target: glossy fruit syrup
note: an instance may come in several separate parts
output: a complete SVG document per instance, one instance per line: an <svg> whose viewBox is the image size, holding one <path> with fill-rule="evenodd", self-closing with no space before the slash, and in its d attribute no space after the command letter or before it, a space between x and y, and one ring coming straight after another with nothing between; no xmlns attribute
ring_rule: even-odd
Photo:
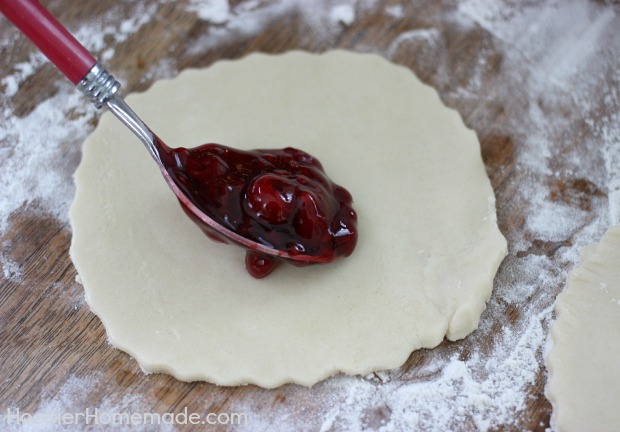
<svg viewBox="0 0 620 432"><path fill-rule="evenodd" d="M352 198L348 191L330 181L318 160L305 152L292 148L273 150L240 151L217 144L207 144L196 148L167 149L162 159L168 172L175 182L200 210L226 228L246 238L271 248L288 253L292 259L285 260L295 265L305 265L315 262L328 262L339 256L350 256L357 242L356 214L351 206ZM269 275L281 260L276 256L248 248L245 262L247 271L257 279ZM198 218L182 203L185 211L212 240L228 242L228 239Z"/></svg>

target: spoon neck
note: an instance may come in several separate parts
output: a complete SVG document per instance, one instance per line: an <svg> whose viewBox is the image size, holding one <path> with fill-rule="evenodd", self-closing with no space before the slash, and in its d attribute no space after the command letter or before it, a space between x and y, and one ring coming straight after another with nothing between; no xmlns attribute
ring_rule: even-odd
<svg viewBox="0 0 620 432"><path fill-rule="evenodd" d="M121 96L115 93L105 103L109 110L126 126L142 141L151 155L159 165L162 163L160 154L163 149L161 145L161 141L154 134L130 107L126 103Z"/></svg>

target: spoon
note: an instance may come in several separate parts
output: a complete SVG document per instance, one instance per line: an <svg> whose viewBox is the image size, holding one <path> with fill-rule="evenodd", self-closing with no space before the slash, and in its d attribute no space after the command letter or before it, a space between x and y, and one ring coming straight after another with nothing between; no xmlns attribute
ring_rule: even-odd
<svg viewBox="0 0 620 432"><path fill-rule="evenodd" d="M204 208L197 204L198 200L189 190L179 183L178 177L170 165L174 163L169 156L173 150L160 140L131 109L117 92L121 85L37 0L0 0L0 10L24 35L28 37L49 60L98 108L105 106L142 141L157 164L165 180L191 219L207 233L211 232L215 238L229 240L254 252L254 259L261 254L274 258L291 260L299 265L332 261L333 256L304 254L303 251L290 251L278 249L258 242L224 226L208 215ZM355 241L348 252L340 254L347 256L351 252Z"/></svg>

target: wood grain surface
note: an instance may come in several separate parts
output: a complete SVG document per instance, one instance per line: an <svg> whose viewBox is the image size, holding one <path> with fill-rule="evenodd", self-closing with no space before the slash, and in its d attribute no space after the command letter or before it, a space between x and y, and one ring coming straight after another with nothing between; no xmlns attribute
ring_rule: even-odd
<svg viewBox="0 0 620 432"><path fill-rule="evenodd" d="M425 82L435 87L447 105L457 109L481 139L482 156L497 197L499 227L512 246L496 280L504 286L518 283L523 261L533 255L546 257L546 265L559 275L565 275L573 262L557 253L580 246L572 235L554 239L538 238L527 223L537 203L525 193L537 186L552 201L582 210L582 218L573 234L589 229L598 234L606 227L609 202L603 174L604 159L591 142L596 142L578 107L581 101L568 99L532 100L523 85L536 74L528 67L513 73L506 69L506 43L478 24L460 26L453 18L459 2L447 0L377 1L370 7L356 6L356 20L349 25L341 24L327 34L316 31L300 10L288 9L253 32L233 31L221 23L207 22L188 10L185 2L100 0L95 2L49 0L42 2L73 31L81 24L107 20L111 7L134 15L138 4L148 9L149 21L120 42L106 41L116 49L106 66L123 78L123 93L146 90L154 80L170 74L151 67L166 60L174 72L190 67L205 67L220 59L238 58L255 51L274 53L300 49L316 52L336 48L375 52L410 68ZM235 401L242 400L257 413L287 406L299 406L318 417L324 415L311 390L291 385L268 391L254 386L224 388L205 383L184 383L166 375L145 375L133 359L107 344L104 327L84 302L84 295L68 253L72 233L68 224L42 211L36 201L28 201L10 216L9 228L0 234L3 256L20 265L20 281L14 280L5 264L0 291L0 411L15 406L24 412L36 412L43 399L53 399L70 377L98 376L99 382L78 405L82 408L124 403L139 396L141 409L156 412L228 412ZM492 352L496 335L505 327L523 328L530 301L549 308L563 283L559 282L535 288L520 308L494 296L491 302L494 311L483 314L484 327L463 341L446 342L435 349L415 352L400 370L390 372L393 380L422 380L422 368L437 356L457 354L465 360L471 351ZM62 78L52 66L44 65L22 82L18 92L0 99L1 108L12 110L14 116L21 119L59 91ZM533 107L565 121L565 127L546 130L546 139L562 142L561 152L550 157L549 174L534 174L516 162L528 152L540 157L528 142L535 126L530 117ZM525 390L529 395L524 412L515 412L513 421L495 429L543 431L549 426L551 406L544 396L545 371L541 351L536 355L539 367L535 381ZM0 19L0 39L15 41L0 52L0 78L12 73L14 64L26 61L34 49L4 19ZM591 73L601 81L601 90L591 95L589 114L594 121L610 114L603 101L616 64ZM68 183L79 161L78 139L63 144L67 157L65 173ZM435 43L413 37L407 44L394 44L401 35L417 30L430 30ZM389 417L389 407L378 407L368 414L369 431ZM235 33L209 45L208 35L218 31ZM229 0L232 9L248 4L269 3ZM389 6L402 8L400 16L384 12ZM475 430L476 424L464 422L459 430ZM234 428L215 425L208 430L229 430ZM614 7L593 1L600 9ZM98 115L94 113L90 128L96 124ZM318 9L332 3L317 2ZM1 148L11 147L6 140Z"/></svg>

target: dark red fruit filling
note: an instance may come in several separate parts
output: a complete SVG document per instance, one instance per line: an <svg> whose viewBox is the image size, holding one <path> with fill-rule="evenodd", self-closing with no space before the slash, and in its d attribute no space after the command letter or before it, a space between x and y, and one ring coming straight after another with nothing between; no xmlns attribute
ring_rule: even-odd
<svg viewBox="0 0 620 432"><path fill-rule="evenodd" d="M292 256L317 257L319 262L328 262L339 256L350 256L357 242L356 215L351 206L352 198L347 190L331 182L325 174L319 161L305 152L295 149L240 151L216 144L208 144L192 149L179 148L167 150L162 156L163 162L174 181L192 199L194 204L218 223L244 237L271 248L286 252ZM249 249L246 256L246 268L251 275L258 278L264 277L273 271L278 261L278 257ZM186 212L212 240L227 242L227 238L204 223L183 205ZM311 261L289 259L293 265L306 265Z"/></svg>
<svg viewBox="0 0 620 432"><path fill-rule="evenodd" d="M247 270L249 274L258 279L263 278L269 275L275 268L277 264L277 261L271 258L269 255L251 250L247 250L245 260L245 265Z"/></svg>

